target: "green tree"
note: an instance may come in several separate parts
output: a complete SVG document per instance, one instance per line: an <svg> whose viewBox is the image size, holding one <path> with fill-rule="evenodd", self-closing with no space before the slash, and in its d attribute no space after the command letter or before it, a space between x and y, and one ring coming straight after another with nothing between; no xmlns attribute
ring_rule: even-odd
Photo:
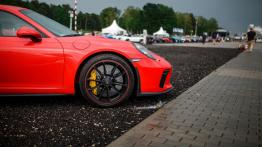
<svg viewBox="0 0 262 147"><path fill-rule="evenodd" d="M184 34L191 35L189 34L194 33L196 25L196 19L192 13L183 13L177 12L176 15L177 23L177 27L185 29L184 30Z"/></svg>
<svg viewBox="0 0 262 147"><path fill-rule="evenodd" d="M85 31L100 31L101 29L101 25L99 15L95 14L83 13L79 13L78 17L79 17L78 21L79 21L78 23L78 27L84 30Z"/></svg>
<svg viewBox="0 0 262 147"><path fill-rule="evenodd" d="M64 25L69 26L70 20L68 11L71 10L72 10L69 5L60 5L56 6L54 5L50 5L50 9L53 11L50 11L49 15L46 16L51 17L49 18L53 19ZM42 12L38 12L42 14L44 13Z"/></svg>
<svg viewBox="0 0 262 147"><path fill-rule="evenodd" d="M143 27L142 29L143 24L142 21L143 23L142 16L142 10L138 8L130 7L128 7L124 12L120 19L120 25L124 28L133 33L137 33L142 31Z"/></svg>
<svg viewBox="0 0 262 147"><path fill-rule="evenodd" d="M197 24L198 29L198 33L196 34L201 35L204 33L202 32L208 32L210 35L213 31L214 32L218 29L218 25L216 19L214 18L207 19L201 16L199 16L198 18L197 16L198 26Z"/></svg>
<svg viewBox="0 0 262 147"><path fill-rule="evenodd" d="M170 33L171 32L176 23L176 19L174 10L171 8L161 4L157 4L147 3L143 8L143 18L144 28L148 29L148 33L152 33L158 30L161 26Z"/></svg>
<svg viewBox="0 0 262 147"><path fill-rule="evenodd" d="M27 8L35 11L39 13L57 21L64 25L69 26L69 16L68 11L73 9L68 5L49 5L45 3L41 3L37 0L26 1L18 0L2 0L0 3L3 4L18 6Z"/></svg>
<svg viewBox="0 0 262 147"><path fill-rule="evenodd" d="M197 20L197 34L199 35L203 35L204 32L208 32L207 27L207 19L201 16L200 16L196 18Z"/></svg>
<svg viewBox="0 0 262 147"><path fill-rule="evenodd" d="M111 7L110 7L103 9L101 13L100 14L100 18L102 26L103 27L105 27L111 24L115 19L118 20L121 12L119 9Z"/></svg>
<svg viewBox="0 0 262 147"><path fill-rule="evenodd" d="M161 26L171 34L173 27L178 27L184 29L185 34L191 34L191 32L195 30L196 18L198 22L198 35L200 35L204 32L208 32L211 33L215 31L219 28L217 20L214 18L207 19L201 16L195 18L192 13L182 13L176 12L170 7L160 4L156 4L148 3L142 9L131 7L127 7L120 19L120 12L117 8L111 7L105 8L99 15L79 12L78 17L78 28L83 30L90 31L101 30L101 28L110 25L114 19L118 20L123 27L132 32L142 32L142 29L147 29L150 34L158 30ZM48 17L57 21L69 27L69 15L68 11L73 9L68 5L51 5L41 2L37 0L1 0L0 4L4 4L18 6L28 8L33 10Z"/></svg>
<svg viewBox="0 0 262 147"><path fill-rule="evenodd" d="M189 34L188 35L192 33L194 31L195 25L195 19L193 15L194 14L188 13L184 13L183 17L184 21L184 30L185 34Z"/></svg>
<svg viewBox="0 0 262 147"><path fill-rule="evenodd" d="M91 30L93 30L100 31L102 28L101 22L99 16L100 15L95 14L91 14L90 17L89 25Z"/></svg>
<svg viewBox="0 0 262 147"><path fill-rule="evenodd" d="M177 12L176 13L176 18L177 22L176 23L176 27L180 28L184 28L185 20L184 22L184 17L183 13Z"/></svg>
<svg viewBox="0 0 262 147"><path fill-rule="evenodd" d="M210 32L211 33L216 31L219 27L217 20L214 18L210 18L207 22L207 32Z"/></svg>
<svg viewBox="0 0 262 147"><path fill-rule="evenodd" d="M85 29L85 22L86 16L90 15L86 13L84 13L80 11L77 16L77 24L78 26L76 27L81 29L81 30Z"/></svg>

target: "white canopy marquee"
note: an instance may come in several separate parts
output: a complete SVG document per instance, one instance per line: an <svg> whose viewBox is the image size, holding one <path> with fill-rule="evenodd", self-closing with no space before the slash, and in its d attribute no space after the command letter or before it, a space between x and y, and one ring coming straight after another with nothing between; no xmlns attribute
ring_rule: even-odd
<svg viewBox="0 0 262 147"><path fill-rule="evenodd" d="M262 34L262 27L257 26L253 28L255 29L254 30Z"/></svg>
<svg viewBox="0 0 262 147"><path fill-rule="evenodd" d="M169 34L162 28L164 27L160 27L160 29L152 35L156 36L160 36L169 37Z"/></svg>
<svg viewBox="0 0 262 147"><path fill-rule="evenodd" d="M127 31L122 28L117 24L116 20L115 19L111 25L107 27L102 29L102 34L107 34L118 35L122 35L127 34Z"/></svg>

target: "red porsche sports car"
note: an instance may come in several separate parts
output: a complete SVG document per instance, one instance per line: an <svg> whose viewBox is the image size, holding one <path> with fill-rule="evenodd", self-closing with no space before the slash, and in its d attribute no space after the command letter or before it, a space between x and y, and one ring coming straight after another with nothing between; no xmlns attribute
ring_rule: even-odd
<svg viewBox="0 0 262 147"><path fill-rule="evenodd" d="M98 106L107 107L118 105L126 100L133 94L140 95L164 93L172 89L170 79L172 67L165 59L150 51L145 47L139 44L99 37L87 36L82 36L62 25L46 17L28 9L12 6L0 5L0 95L42 94L74 94L78 92L87 100L91 103Z"/></svg>

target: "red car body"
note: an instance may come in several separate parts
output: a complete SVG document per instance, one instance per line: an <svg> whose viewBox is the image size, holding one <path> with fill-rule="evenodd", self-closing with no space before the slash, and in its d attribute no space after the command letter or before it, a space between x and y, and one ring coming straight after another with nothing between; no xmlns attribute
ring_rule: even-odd
<svg viewBox="0 0 262 147"><path fill-rule="evenodd" d="M173 42L170 38L166 37L162 38L163 42L166 43L173 43Z"/></svg>
<svg viewBox="0 0 262 147"><path fill-rule="evenodd" d="M34 42L28 38L10 37L0 36L0 94L75 94L76 90L75 86L82 66L88 59L96 55L104 53L109 53L117 55L125 59L131 65L136 77L136 91L139 95L148 94L156 94L166 92L172 88L170 80L172 69L171 65L163 58L153 53L152 53L157 60L153 60L149 58L136 49L133 44L129 42L90 36L58 37L36 22L20 12L20 10L26 9L12 6L0 5L0 10L12 14L32 25L35 29L45 35L40 42ZM160 87L161 79L165 78L163 83ZM167 74L164 78L163 73ZM168 74L164 71L169 71Z"/></svg>

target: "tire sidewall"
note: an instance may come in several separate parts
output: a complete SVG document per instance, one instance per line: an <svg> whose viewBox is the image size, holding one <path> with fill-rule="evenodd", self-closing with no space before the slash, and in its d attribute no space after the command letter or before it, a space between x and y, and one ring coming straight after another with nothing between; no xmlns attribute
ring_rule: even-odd
<svg viewBox="0 0 262 147"><path fill-rule="evenodd" d="M81 70L78 83L79 83L79 87L82 95L88 102L96 106L103 107L111 107L119 105L125 102L131 95L133 91L134 87L134 74L129 64L122 58L118 56L111 54L103 54L90 58L92 59L88 60ZM126 90L117 100L113 101L113 103L104 103L100 101L93 95L88 92L87 92L85 84L86 77L92 66L98 62L100 62L104 60L112 60L121 64L124 69L125 70L128 77L128 87Z"/></svg>

